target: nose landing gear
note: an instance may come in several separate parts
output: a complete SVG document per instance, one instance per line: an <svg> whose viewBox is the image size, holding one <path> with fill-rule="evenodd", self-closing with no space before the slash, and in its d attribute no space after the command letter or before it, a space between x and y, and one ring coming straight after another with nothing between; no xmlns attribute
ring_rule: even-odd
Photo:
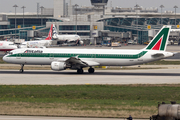
<svg viewBox="0 0 180 120"><path fill-rule="evenodd" d="M24 64L21 64L20 74L21 73L22 73L25 71L23 70Z"/></svg>

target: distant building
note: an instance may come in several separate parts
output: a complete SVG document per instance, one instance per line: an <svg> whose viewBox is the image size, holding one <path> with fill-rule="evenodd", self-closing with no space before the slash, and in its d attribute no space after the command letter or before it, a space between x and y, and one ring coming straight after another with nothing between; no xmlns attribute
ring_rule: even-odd
<svg viewBox="0 0 180 120"><path fill-rule="evenodd" d="M34 37L39 37L48 35L49 28L51 24L55 24L57 28L58 34L76 34L80 35L82 39L96 39L96 43L103 43L109 40L121 42L131 40L137 40L138 43L141 44L151 39L158 31L163 25L171 25L174 29L179 27L174 25L180 25L180 14L176 12L176 18L174 12L168 11L162 13L158 12L158 8L153 7L151 8L144 8L140 6L132 8L114 7L107 7L108 0L90 0L92 5L86 6L79 6L75 7L74 3L73 5L71 0L54 0L54 8L42 8L41 12L37 17L37 13L24 13L24 17L22 13L17 13L15 17L15 13L5 13L0 15L0 39L4 39L3 37L7 36L18 37L21 39L29 40L32 39L27 36L28 31L34 31ZM170 35L171 39L176 39L180 38L180 34L173 34L172 36ZM16 25L17 25L15 30L15 19L16 17ZM35 26L36 29L33 29L32 26ZM23 19L24 21L24 29L23 26Z"/></svg>
<svg viewBox="0 0 180 120"><path fill-rule="evenodd" d="M59 18L63 16L64 16L64 11L65 7L64 9L65 5L65 0L54 0L54 16L55 18Z"/></svg>

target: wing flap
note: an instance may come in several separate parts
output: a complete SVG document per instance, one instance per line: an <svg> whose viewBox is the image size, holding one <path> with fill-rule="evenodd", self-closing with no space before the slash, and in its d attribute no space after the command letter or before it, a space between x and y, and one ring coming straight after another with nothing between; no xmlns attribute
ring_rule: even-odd
<svg viewBox="0 0 180 120"><path fill-rule="evenodd" d="M101 65L97 62L93 61L85 61L78 58L78 56L74 57L72 57L66 60L65 62L68 64L75 65L76 66L87 67L92 66L96 66Z"/></svg>
<svg viewBox="0 0 180 120"><path fill-rule="evenodd" d="M83 61L87 64L89 65L87 66L96 66L101 65L97 62L91 61Z"/></svg>

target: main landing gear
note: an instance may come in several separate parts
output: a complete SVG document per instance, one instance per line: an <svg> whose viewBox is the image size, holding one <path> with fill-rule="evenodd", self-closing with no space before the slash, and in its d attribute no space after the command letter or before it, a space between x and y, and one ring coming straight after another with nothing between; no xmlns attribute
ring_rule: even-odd
<svg viewBox="0 0 180 120"><path fill-rule="evenodd" d="M80 69L78 69L77 72L79 74L83 74L84 72L82 68Z"/></svg>
<svg viewBox="0 0 180 120"><path fill-rule="evenodd" d="M90 67L88 70L89 73L94 73L95 69L94 71L94 68Z"/></svg>
<svg viewBox="0 0 180 120"><path fill-rule="evenodd" d="M95 69L94 71L94 68L90 67L88 70L89 73L94 73ZM80 69L78 69L77 72L79 74L83 74L84 72L82 68Z"/></svg>
<svg viewBox="0 0 180 120"><path fill-rule="evenodd" d="M25 71L23 70L24 64L21 64L20 74L21 73L22 73Z"/></svg>

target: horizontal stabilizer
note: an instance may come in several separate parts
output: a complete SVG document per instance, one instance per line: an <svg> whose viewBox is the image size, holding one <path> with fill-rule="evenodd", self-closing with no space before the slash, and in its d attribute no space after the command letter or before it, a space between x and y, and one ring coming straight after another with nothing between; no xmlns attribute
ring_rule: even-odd
<svg viewBox="0 0 180 120"><path fill-rule="evenodd" d="M161 57L164 57L164 54L162 53L157 53L151 56L155 58Z"/></svg>

